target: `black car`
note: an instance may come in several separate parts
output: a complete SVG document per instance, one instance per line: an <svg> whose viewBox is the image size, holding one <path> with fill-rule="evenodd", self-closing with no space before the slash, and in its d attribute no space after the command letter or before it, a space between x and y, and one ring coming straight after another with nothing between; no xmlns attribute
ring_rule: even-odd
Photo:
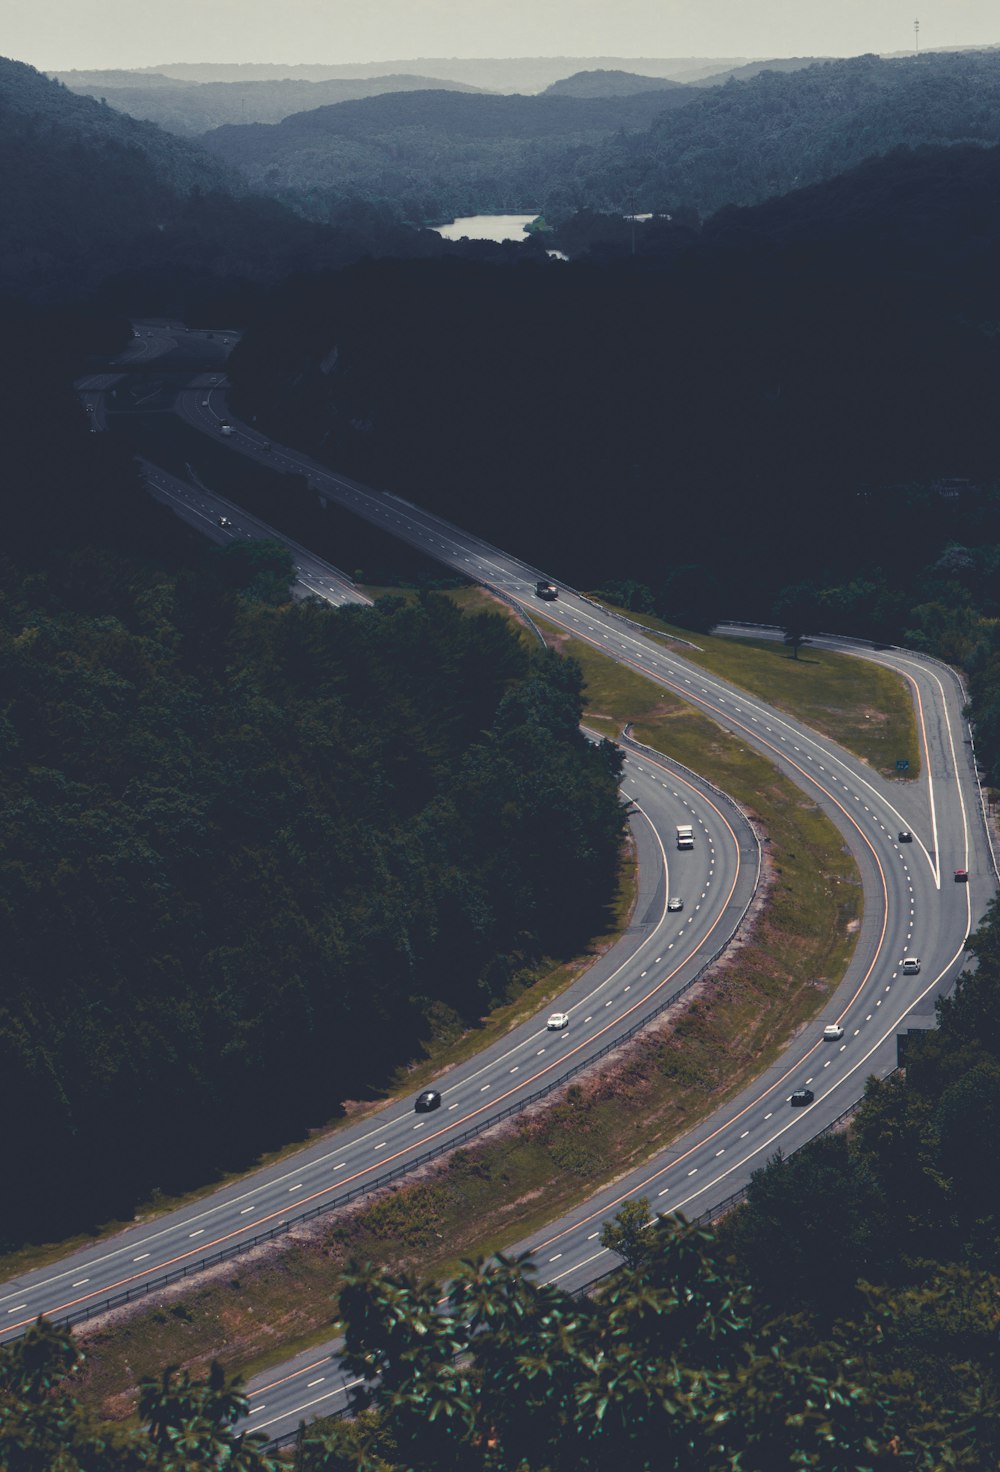
<svg viewBox="0 0 1000 1472"><path fill-rule="evenodd" d="M441 1093L429 1088L418 1095L414 1107L416 1112L430 1112L440 1107L441 1103Z"/></svg>
<svg viewBox="0 0 1000 1472"><path fill-rule="evenodd" d="M798 1107L805 1106L812 1103L814 1099L814 1094L811 1089L803 1087L795 1090L791 1095L789 1101L792 1107Z"/></svg>
<svg viewBox="0 0 1000 1472"><path fill-rule="evenodd" d="M903 843L908 843L912 842L912 833L908 830L901 830L898 834L898 842Z"/></svg>
<svg viewBox="0 0 1000 1472"><path fill-rule="evenodd" d="M232 523L231 519L224 515L223 515L218 518L217 524L223 528L228 528L232 527Z"/></svg>

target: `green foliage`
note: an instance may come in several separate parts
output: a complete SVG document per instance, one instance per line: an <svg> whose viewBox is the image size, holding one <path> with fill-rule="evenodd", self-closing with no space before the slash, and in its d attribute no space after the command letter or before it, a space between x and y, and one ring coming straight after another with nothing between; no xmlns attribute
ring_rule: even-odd
<svg viewBox="0 0 1000 1472"><path fill-rule="evenodd" d="M204 1182L336 1114L344 1099L370 1096L419 1051L442 1009L466 1028L544 957L577 952L615 891L621 835L617 752L582 739L580 671L551 654L530 654L501 617L464 617L443 597L336 611L315 602L288 603L291 562L285 550L260 543L209 552L143 496L124 467L90 465L91 438L50 373L36 374L30 321L5 404L5 443L31 448L32 487L13 474L5 486L6 559L0 561L0 832L0 945L5 959L0 1018L0 1105L19 1125L7 1133L0 1242L64 1232L133 1211L142 1196ZM42 1150L52 1170L38 1178Z"/></svg>
<svg viewBox="0 0 1000 1472"><path fill-rule="evenodd" d="M793 657L797 659L800 647L809 641L808 636L818 631L821 615L821 605L814 588L802 584L784 587L779 591L772 610L774 619L785 630L784 637L785 644L792 649Z"/></svg>
<svg viewBox="0 0 1000 1472"><path fill-rule="evenodd" d="M359 1424L340 1424L304 1434L298 1452L302 1472L323 1472L348 1465L426 1470L491 1468L498 1472L583 1472L623 1465L645 1468L757 1469L766 1467L871 1468L889 1464L878 1448L887 1438L879 1404L827 1353L788 1355L782 1339L750 1322L745 1294L722 1264L712 1236L677 1219L660 1219L640 1260L619 1272L598 1299L577 1299L556 1286L535 1284L530 1263L503 1258L465 1264L447 1291L448 1311L442 1313L440 1289L359 1266L353 1268L340 1301L348 1367L368 1383L358 1403L371 1406Z"/></svg>
<svg viewBox="0 0 1000 1472"><path fill-rule="evenodd" d="M83 1359L70 1336L40 1321L23 1336L0 1349L0 1460L6 1472L161 1472L194 1472L198 1469L226 1469L230 1472L280 1472L279 1464L263 1452L263 1437L234 1432L235 1423L246 1414L248 1403L235 1385L227 1382L218 1364L213 1364L205 1381L195 1381L168 1368L158 1382L146 1381L140 1391L139 1413L143 1426L132 1431L98 1425L74 1396L72 1378Z"/></svg>
<svg viewBox="0 0 1000 1472"><path fill-rule="evenodd" d="M630 1267L637 1266L648 1253L652 1235L647 1231L653 1220L648 1198L642 1198L626 1200L612 1221L606 1222L600 1236L601 1245L619 1256Z"/></svg>

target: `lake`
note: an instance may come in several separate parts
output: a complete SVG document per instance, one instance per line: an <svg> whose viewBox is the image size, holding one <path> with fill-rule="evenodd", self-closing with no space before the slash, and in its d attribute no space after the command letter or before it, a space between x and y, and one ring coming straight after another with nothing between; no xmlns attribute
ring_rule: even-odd
<svg viewBox="0 0 1000 1472"><path fill-rule="evenodd" d="M537 218L537 212L526 214L481 215L457 218L449 224L434 228L439 235L448 240L457 240L464 238L496 241L515 240L521 241L526 238L523 226Z"/></svg>

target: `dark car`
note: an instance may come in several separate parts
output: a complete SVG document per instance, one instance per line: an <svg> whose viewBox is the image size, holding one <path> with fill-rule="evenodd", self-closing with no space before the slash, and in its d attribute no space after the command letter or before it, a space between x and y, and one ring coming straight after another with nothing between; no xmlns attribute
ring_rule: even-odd
<svg viewBox="0 0 1000 1472"><path fill-rule="evenodd" d="M789 1101L792 1107L799 1107L808 1105L812 1103L814 1099L814 1094L811 1089L803 1087L795 1090L791 1095Z"/></svg>
<svg viewBox="0 0 1000 1472"><path fill-rule="evenodd" d="M538 580L535 586L536 596L544 600L555 600L558 596L558 589L555 584L544 580Z"/></svg>
<svg viewBox="0 0 1000 1472"><path fill-rule="evenodd" d="M232 526L232 521L228 517L223 515L218 518L218 525L223 528L228 528Z"/></svg>
<svg viewBox="0 0 1000 1472"><path fill-rule="evenodd" d="M964 868L954 870L954 882L968 882L969 876L968 870Z"/></svg>
<svg viewBox="0 0 1000 1472"><path fill-rule="evenodd" d="M416 1112L430 1112L440 1107L442 1097L439 1091L428 1089L418 1095L414 1107Z"/></svg>
<svg viewBox="0 0 1000 1472"><path fill-rule="evenodd" d="M903 843L908 843L912 842L912 833L908 830L900 830L898 834L898 842Z"/></svg>
<svg viewBox="0 0 1000 1472"><path fill-rule="evenodd" d="M267 452L271 452L273 448L271 442L263 442L260 447L262 451Z"/></svg>

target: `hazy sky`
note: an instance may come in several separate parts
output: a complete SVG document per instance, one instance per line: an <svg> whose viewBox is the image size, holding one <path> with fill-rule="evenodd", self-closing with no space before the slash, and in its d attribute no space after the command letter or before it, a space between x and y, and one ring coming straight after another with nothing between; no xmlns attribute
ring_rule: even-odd
<svg viewBox="0 0 1000 1472"><path fill-rule="evenodd" d="M45 69L145 66L178 61L326 62L341 63L430 57L579 56L613 55L626 57L843 55L911 49L914 18L920 18L920 48L1000 42L1000 7L995 0L0 0L0 53Z"/></svg>

